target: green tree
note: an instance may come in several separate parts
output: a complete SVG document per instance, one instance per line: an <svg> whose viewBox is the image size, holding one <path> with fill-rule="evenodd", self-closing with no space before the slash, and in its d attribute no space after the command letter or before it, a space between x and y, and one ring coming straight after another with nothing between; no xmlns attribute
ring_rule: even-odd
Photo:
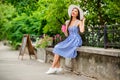
<svg viewBox="0 0 120 80"><path fill-rule="evenodd" d="M7 33L10 33L6 30L11 26L9 25L5 25L8 23L14 18L17 16L17 13L15 8L13 8L15 7L8 3L2 3L0 0L0 32L1 36L0 37L0 41L2 39L6 39L7 37Z"/></svg>
<svg viewBox="0 0 120 80"><path fill-rule="evenodd" d="M93 27L96 25L115 24L120 24L120 7L119 5L120 1L118 0L96 0L1 0L0 3L0 34L2 34L0 37L0 39L6 38L10 40L15 44L15 43L20 42L23 34L40 35L44 33L49 35L52 36L59 33L59 34L63 34L61 31L61 25L65 23L65 21L69 19L68 12L67 14L68 7L71 3L72 4L80 5L84 12L85 13L86 23L85 22L86 29L91 27L87 27L91 25L93 29L97 29Z"/></svg>
<svg viewBox="0 0 120 80"><path fill-rule="evenodd" d="M112 24L116 24L116 23L120 24L120 17L119 19L120 15L120 7L118 3L120 2L119 0L111 1L113 0L86 0L81 2L82 4L80 5L82 5L84 10L86 13L86 21L87 19L86 24L89 25L97 25Z"/></svg>
<svg viewBox="0 0 120 80"><path fill-rule="evenodd" d="M6 0L6 2L10 3L15 6L16 9L19 15L20 14L21 16L22 13L26 13L27 15L31 15L33 10L34 12L37 8L37 5L36 4L38 0Z"/></svg>

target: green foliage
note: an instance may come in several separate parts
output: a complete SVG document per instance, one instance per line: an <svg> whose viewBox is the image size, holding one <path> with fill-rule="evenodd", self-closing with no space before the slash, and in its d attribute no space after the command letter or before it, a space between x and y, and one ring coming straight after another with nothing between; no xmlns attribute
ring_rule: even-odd
<svg viewBox="0 0 120 80"><path fill-rule="evenodd" d="M20 13L20 16L23 12L24 13L28 15L31 15L33 10L34 12L37 8L37 4L36 6L37 0L6 0L6 2L10 3L15 6L16 9L19 15Z"/></svg>
<svg viewBox="0 0 120 80"><path fill-rule="evenodd" d="M0 34L3 34L0 36L0 40L8 38L7 37L7 33L5 32L9 32L5 30L9 28L9 25L5 25L10 22L8 21L10 21L17 16L17 14L16 10L12 5L8 3L4 3L4 5L0 0Z"/></svg>
<svg viewBox="0 0 120 80"><path fill-rule="evenodd" d="M40 30L42 30L42 24L39 24L43 21L38 18L39 16L38 17L37 13L32 14L34 15L28 16L27 15L23 13L21 16L18 16L15 18L10 22L5 25L9 25L9 28L6 30L9 31L8 38L10 40L14 42L12 43L17 42L21 42L21 41L23 34L27 34L36 35L36 36L41 34L44 33Z"/></svg>
<svg viewBox="0 0 120 80"><path fill-rule="evenodd" d="M87 1L82 1L82 4L81 5L83 6L83 10L87 13L85 14L86 20L86 25L102 25L109 24L113 24L117 23L120 24L120 18L119 20L120 14L120 7L118 3L120 3L120 1L118 0L113 1L111 0L85 0Z"/></svg>
<svg viewBox="0 0 120 80"><path fill-rule="evenodd" d="M1 12L0 10L0 16L1 14L0 19L1 17L0 21L1 29L0 27L0 32L2 35L1 34L0 39L7 39L11 41L12 41L12 45L15 47L17 47L16 44L20 43L22 39L24 33L25 34L37 35L35 36L43 34L42 28L43 28L45 24L46 26L46 20L43 20L41 13L37 11L33 11L31 15L28 16L26 13L21 13L21 15L17 14L16 10L12 5L4 3L5 4L1 3L0 8Z"/></svg>
<svg viewBox="0 0 120 80"><path fill-rule="evenodd" d="M47 20L47 23L43 29L44 33L46 34L53 35L58 34L58 33L62 35L61 29L61 25L66 23L64 22L69 19L67 11L68 11L68 6L73 3L73 4L76 3L77 3L77 1L71 0L39 0L38 4L41 4L39 5L40 9L39 9L41 13L42 11L44 15L44 19Z"/></svg>
<svg viewBox="0 0 120 80"><path fill-rule="evenodd" d="M47 36L49 35L44 35L44 37L39 39L38 37L36 44L36 48L45 48L49 46L52 46L53 41L52 37Z"/></svg>
<svg viewBox="0 0 120 80"><path fill-rule="evenodd" d="M25 34L36 35L36 36L44 34L44 33L50 35L48 36L52 36L56 34L60 34L63 35L63 33L61 31L61 25L65 23L65 21L69 19L68 12L67 14L68 6L71 4L81 5L79 6L84 10L85 14L86 21L85 25L88 26L93 26L93 30L94 29L94 25L116 24L120 24L120 7L119 5L120 1L118 0L113 0L115 1L109 0L69 0L4 0L6 1L2 0L0 2L0 34L3 34L0 36L0 40L5 39L12 41L12 44L15 46L21 42L23 34ZM85 27L88 28L90 27Z"/></svg>

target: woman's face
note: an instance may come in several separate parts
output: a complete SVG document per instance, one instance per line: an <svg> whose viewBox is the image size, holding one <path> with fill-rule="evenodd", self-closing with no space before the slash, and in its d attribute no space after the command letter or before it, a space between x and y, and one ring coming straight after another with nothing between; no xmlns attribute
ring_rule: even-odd
<svg viewBox="0 0 120 80"><path fill-rule="evenodd" d="M74 8L72 11L72 15L70 16L74 17L77 17L78 15L78 9Z"/></svg>

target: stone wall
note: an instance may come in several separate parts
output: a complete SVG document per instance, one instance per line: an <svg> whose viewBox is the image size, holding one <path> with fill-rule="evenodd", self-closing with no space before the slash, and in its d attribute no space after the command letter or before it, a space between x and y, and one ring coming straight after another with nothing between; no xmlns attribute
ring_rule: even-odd
<svg viewBox="0 0 120 80"><path fill-rule="evenodd" d="M77 70L82 74L92 77L94 77L98 79L99 80L120 80L120 57L110 56L103 55L91 54L82 52L78 52L80 53L77 58L78 68Z"/></svg>
<svg viewBox="0 0 120 80"><path fill-rule="evenodd" d="M116 49L105 49L101 48L85 47L81 47L83 48L78 48L78 55L76 59L76 60L78 64L78 68L77 70L83 74L93 77L97 78L99 80L120 80L120 50Z"/></svg>
<svg viewBox="0 0 120 80"><path fill-rule="evenodd" d="M120 50L118 49L105 49L101 48L85 47L81 47L77 49L78 53L78 56L74 59L66 59L62 57L61 60L61 64L63 68L68 69L71 71L72 71L77 74L80 74L85 75L89 77L93 77L97 79L98 80L120 80ZM45 61L49 63L52 63L53 57L52 49L54 48L46 48L46 57Z"/></svg>

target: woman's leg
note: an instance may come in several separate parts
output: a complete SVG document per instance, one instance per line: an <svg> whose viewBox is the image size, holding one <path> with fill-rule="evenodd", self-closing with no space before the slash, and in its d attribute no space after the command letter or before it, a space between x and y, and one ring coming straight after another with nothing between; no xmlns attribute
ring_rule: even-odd
<svg viewBox="0 0 120 80"><path fill-rule="evenodd" d="M54 56L53 62L51 68L49 68L49 70L45 73L49 74L56 73L57 69L56 71L56 68L59 64L60 56L56 54Z"/></svg>
<svg viewBox="0 0 120 80"><path fill-rule="evenodd" d="M62 72L62 68L60 66L60 56L55 54L52 66L52 68L54 68L56 73L58 73Z"/></svg>
<svg viewBox="0 0 120 80"><path fill-rule="evenodd" d="M45 73L49 74L56 73L57 72L57 68L59 68L60 64L60 56L56 54L54 56L53 62L51 68L49 68L49 70Z"/></svg>
<svg viewBox="0 0 120 80"><path fill-rule="evenodd" d="M60 65L60 57L57 53L56 55L55 53L52 65L52 68L59 67Z"/></svg>
<svg viewBox="0 0 120 80"><path fill-rule="evenodd" d="M55 66L57 68L61 67L60 66L60 57L58 61Z"/></svg>

